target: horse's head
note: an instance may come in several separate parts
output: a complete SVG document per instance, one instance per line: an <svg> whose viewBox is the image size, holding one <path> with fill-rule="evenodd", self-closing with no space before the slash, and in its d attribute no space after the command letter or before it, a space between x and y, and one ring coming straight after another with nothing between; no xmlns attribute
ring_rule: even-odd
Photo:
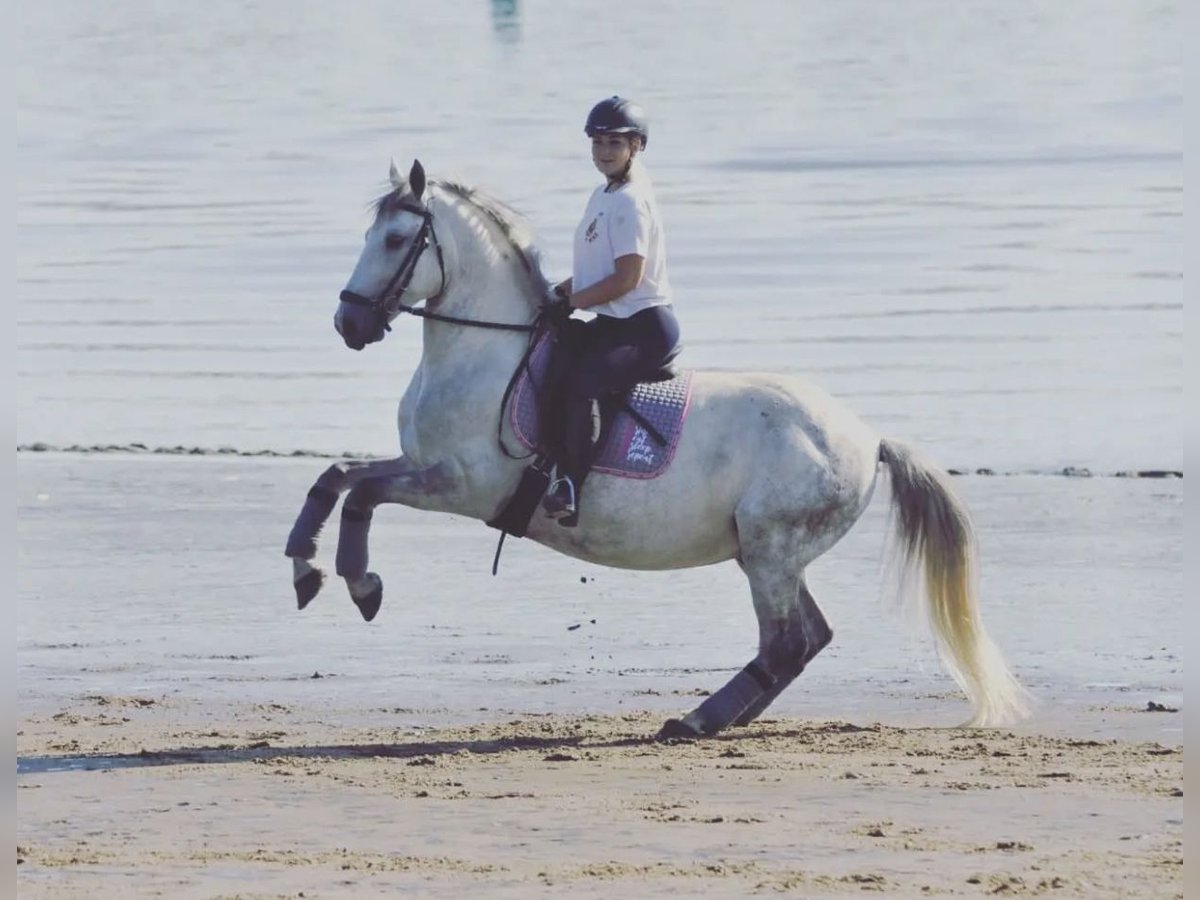
<svg viewBox="0 0 1200 900"><path fill-rule="evenodd" d="M383 338L393 319L407 306L438 296L446 287L443 254L434 228L433 217L424 200L426 175L419 161L415 161L406 180L391 163L389 177L393 190L377 202L375 220L366 233L364 248L342 294L333 324L349 348L358 350Z"/></svg>

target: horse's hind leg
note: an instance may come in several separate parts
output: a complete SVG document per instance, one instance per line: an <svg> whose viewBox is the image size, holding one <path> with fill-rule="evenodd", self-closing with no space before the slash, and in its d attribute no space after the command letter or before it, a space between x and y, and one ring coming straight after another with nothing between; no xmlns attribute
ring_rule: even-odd
<svg viewBox="0 0 1200 900"><path fill-rule="evenodd" d="M744 549L741 564L749 579L760 631L759 654L723 687L680 720L669 720L660 732L660 738L708 736L732 725L746 724L759 715L803 670L806 665L832 638L832 630L803 582L803 569L794 561L798 556L797 535L789 539L780 537L765 541L762 549Z"/></svg>
<svg viewBox="0 0 1200 900"><path fill-rule="evenodd" d="M808 662L829 643L832 637L831 629L801 577L796 588L796 606L780 642L768 644L775 681L734 720L733 725L746 725L755 719L801 674Z"/></svg>

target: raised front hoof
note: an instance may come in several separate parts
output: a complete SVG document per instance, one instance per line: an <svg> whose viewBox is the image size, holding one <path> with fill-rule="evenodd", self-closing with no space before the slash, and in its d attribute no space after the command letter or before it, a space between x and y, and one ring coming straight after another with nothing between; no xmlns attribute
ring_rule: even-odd
<svg viewBox="0 0 1200 900"><path fill-rule="evenodd" d="M382 600L382 580L376 573L368 572L364 577L365 585L361 592L351 591L351 598L359 610L365 621L369 622L373 620L381 608Z"/></svg>
<svg viewBox="0 0 1200 900"><path fill-rule="evenodd" d="M685 720L672 718L667 720L660 729L655 740L661 741L684 740L697 740L707 736L697 727Z"/></svg>
<svg viewBox="0 0 1200 900"><path fill-rule="evenodd" d="M313 600L323 587L325 580L325 574L321 569L313 568L293 583L297 598L297 606L299 610L303 610Z"/></svg>

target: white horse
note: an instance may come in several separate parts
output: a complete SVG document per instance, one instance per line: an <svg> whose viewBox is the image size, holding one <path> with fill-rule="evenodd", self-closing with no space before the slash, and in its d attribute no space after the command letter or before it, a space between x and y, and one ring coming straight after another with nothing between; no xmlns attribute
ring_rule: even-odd
<svg viewBox="0 0 1200 900"><path fill-rule="evenodd" d="M759 626L759 653L723 687L681 719L670 719L659 734L664 737L698 737L755 719L832 638L832 630L806 585L805 568L840 539L862 515L873 493L881 466L889 471L900 556L896 577L924 576L924 601L941 656L974 708L969 725L1007 725L1026 714L1028 698L981 625L976 596L976 543L968 514L943 473L899 441L881 438L845 407L811 384L780 375L695 372L689 417L668 471L651 481L591 474L577 528L565 528L537 513L527 536L561 553L606 566L650 570L703 566L734 559L746 574ZM382 580L368 569L367 537L373 508L387 502L489 520L513 493L525 464L502 453L497 436L516 446L502 403L507 383L527 348L529 326L547 303L548 287L534 246L513 210L475 190L453 183L429 182L418 161L405 179L391 166L391 190L376 203L376 215L336 313L334 326L353 350L380 340L401 311L425 315L422 358L398 407L401 456L392 460L335 463L316 480L287 542L300 608L318 592L325 576L312 565L318 533L345 491L335 566L366 619L374 616L382 599Z"/></svg>

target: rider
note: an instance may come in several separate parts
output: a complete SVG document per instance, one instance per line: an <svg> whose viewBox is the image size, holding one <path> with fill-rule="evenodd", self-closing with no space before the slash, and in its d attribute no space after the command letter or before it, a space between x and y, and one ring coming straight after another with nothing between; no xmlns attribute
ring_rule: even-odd
<svg viewBox="0 0 1200 900"><path fill-rule="evenodd" d="M565 456L542 503L547 514L565 526L576 525L580 490L592 463L594 445L599 433L598 399L628 390L660 369L677 351L679 336L666 264L665 238L650 178L637 157L648 143L648 121L641 106L617 95L595 104L587 118L585 132L591 140L593 162L606 181L593 191L574 236L573 275L554 287L555 292L573 307L597 314L585 324L583 344L565 385Z"/></svg>

